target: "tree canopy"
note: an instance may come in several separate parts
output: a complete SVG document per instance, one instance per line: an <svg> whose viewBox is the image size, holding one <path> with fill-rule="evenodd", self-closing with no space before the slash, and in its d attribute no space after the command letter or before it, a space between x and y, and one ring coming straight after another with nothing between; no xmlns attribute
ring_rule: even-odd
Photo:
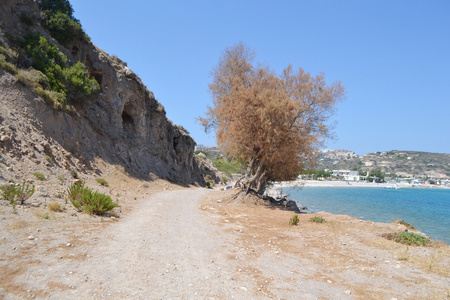
<svg viewBox="0 0 450 300"><path fill-rule="evenodd" d="M314 77L300 68L294 72L291 65L284 69L280 76L266 66L253 66L254 52L241 42L232 47L226 48L217 65L212 71L213 81L209 86L212 102L205 117L199 119L207 132L215 130L218 144L225 152L248 163L247 171L237 184L242 188L248 191L252 189L261 195L264 191L267 181L293 180L311 159L314 152L329 135L329 127L326 123L333 112L335 104L344 98L345 90L339 81L327 87L323 73Z"/></svg>
<svg viewBox="0 0 450 300"><path fill-rule="evenodd" d="M376 177L382 179L386 178L385 177L385 174L380 170L382 169L376 168L374 169L372 169L369 174L370 177Z"/></svg>
<svg viewBox="0 0 450 300"><path fill-rule="evenodd" d="M71 19L76 20L73 16L73 14L74 10L73 10L72 6L68 0L43 0L41 3L41 7L47 14L51 14L62 13L70 17Z"/></svg>

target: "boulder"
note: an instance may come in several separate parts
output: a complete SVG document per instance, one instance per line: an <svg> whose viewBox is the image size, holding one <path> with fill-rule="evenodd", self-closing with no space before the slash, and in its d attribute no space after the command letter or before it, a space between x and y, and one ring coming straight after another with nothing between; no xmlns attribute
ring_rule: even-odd
<svg viewBox="0 0 450 300"><path fill-rule="evenodd" d="M304 206L300 203L296 201L292 200L288 200L285 205L288 209L292 210L297 213L301 213L303 211L307 210L307 207Z"/></svg>
<svg viewBox="0 0 450 300"><path fill-rule="evenodd" d="M289 210L293 211L297 213L305 213L308 209L307 207L298 202L291 199L290 200L288 195L284 195L275 198L270 196L265 196L264 199L270 201L271 204L279 206L282 206Z"/></svg>

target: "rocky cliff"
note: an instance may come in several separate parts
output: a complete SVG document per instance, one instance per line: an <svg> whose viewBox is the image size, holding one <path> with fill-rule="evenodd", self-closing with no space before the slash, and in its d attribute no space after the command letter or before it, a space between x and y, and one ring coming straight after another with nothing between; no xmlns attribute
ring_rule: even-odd
<svg viewBox="0 0 450 300"><path fill-rule="evenodd" d="M13 64L19 69L29 68L29 58L20 54L20 41L28 34L37 34L44 37L68 57L69 61L84 63L91 76L97 80L101 90L93 99L78 101L71 104L70 110L58 110L48 104L32 89L20 82L13 72L9 72L4 66L0 68L0 155L0 176L4 179L23 176L35 170L55 175L59 173L76 171L88 174L102 173L97 161L103 161L109 164L123 166L125 172L135 177L145 179L163 178L182 184L189 184L195 182L203 182L194 154L195 142L184 130L167 119L164 108L146 87L138 76L116 57L112 57L97 47L86 38L79 38L63 45L56 40L42 24L46 16L36 0L2 0L0 7L0 45L18 54Z"/></svg>

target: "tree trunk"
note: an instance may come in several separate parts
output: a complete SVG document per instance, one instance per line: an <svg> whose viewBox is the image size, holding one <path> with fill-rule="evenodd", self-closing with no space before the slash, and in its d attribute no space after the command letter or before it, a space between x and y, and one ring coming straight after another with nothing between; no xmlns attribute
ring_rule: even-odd
<svg viewBox="0 0 450 300"><path fill-rule="evenodd" d="M263 157L258 163L254 157L250 162L248 167L245 173L238 181L235 186L240 188L248 193L253 190L259 195L263 194L266 188L266 178L267 180L264 163L265 159Z"/></svg>

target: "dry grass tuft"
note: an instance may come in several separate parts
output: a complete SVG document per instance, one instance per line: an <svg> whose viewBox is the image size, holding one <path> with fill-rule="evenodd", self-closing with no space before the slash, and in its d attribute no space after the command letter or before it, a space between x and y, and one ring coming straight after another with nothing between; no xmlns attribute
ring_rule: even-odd
<svg viewBox="0 0 450 300"><path fill-rule="evenodd" d="M55 212L62 212L63 210L61 206L58 202L51 202L47 204L47 207L50 211Z"/></svg>

